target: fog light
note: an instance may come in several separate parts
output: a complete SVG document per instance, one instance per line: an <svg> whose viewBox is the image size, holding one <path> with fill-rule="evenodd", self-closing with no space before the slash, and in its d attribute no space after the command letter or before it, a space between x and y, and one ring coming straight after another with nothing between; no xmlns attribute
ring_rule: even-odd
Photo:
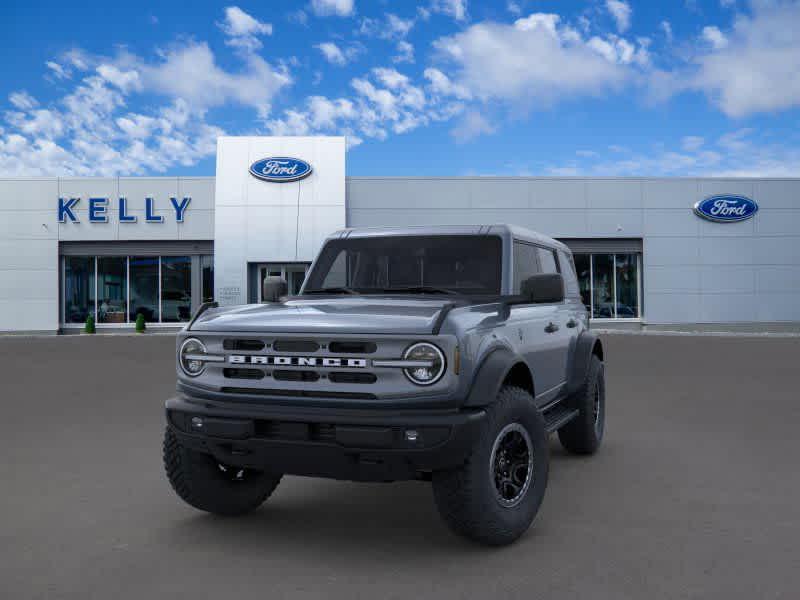
<svg viewBox="0 0 800 600"><path fill-rule="evenodd" d="M405 437L406 441L411 442L416 442L418 439L418 432L415 430L406 430L405 433Z"/></svg>
<svg viewBox="0 0 800 600"><path fill-rule="evenodd" d="M196 416L191 418L191 427L197 429L201 429L203 426L203 422L202 418Z"/></svg>

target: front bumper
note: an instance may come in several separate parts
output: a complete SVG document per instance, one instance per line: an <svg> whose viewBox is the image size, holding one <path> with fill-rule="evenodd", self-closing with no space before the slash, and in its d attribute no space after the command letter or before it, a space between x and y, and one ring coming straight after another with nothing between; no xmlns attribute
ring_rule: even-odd
<svg viewBox="0 0 800 600"><path fill-rule="evenodd" d="M364 481L389 481L418 478L423 473L454 467L463 463L486 416L484 410L437 410L433 411L380 409L336 410L310 407L255 405L248 403L216 402L179 395L166 401L167 422L182 444L188 448L213 455L220 463L281 473Z"/></svg>

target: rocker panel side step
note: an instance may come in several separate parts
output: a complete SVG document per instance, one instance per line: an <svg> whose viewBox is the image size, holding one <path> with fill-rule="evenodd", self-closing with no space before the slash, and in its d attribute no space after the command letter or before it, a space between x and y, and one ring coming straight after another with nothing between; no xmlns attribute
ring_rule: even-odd
<svg viewBox="0 0 800 600"><path fill-rule="evenodd" d="M561 403L544 412L545 426L548 433L553 433L571 421L578 416L580 410L571 408Z"/></svg>

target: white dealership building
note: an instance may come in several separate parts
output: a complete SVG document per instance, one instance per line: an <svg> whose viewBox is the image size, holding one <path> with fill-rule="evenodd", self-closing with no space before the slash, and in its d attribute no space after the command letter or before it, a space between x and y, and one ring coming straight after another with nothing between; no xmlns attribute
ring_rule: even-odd
<svg viewBox="0 0 800 600"><path fill-rule="evenodd" d="M181 326L205 299L230 304L260 301L260 280L267 275L283 275L295 293L325 236L344 227L515 224L558 238L573 249L583 297L596 322L617 326L669 328L723 327L765 330L800 328L800 179L460 177L347 177L345 141L343 137L220 137L214 177L0 178L0 332L77 332L91 314L100 329L130 328L141 313L151 329ZM285 170L281 181L271 181L270 169Z"/></svg>

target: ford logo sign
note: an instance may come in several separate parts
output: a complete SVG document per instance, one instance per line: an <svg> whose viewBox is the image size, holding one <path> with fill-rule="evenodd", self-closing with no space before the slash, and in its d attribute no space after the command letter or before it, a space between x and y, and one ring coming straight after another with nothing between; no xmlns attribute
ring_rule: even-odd
<svg viewBox="0 0 800 600"><path fill-rule="evenodd" d="M255 177L266 181L275 182L289 182L301 180L311 174L312 168L310 164L300 159L288 157L269 157L254 162L250 167L249 171Z"/></svg>
<svg viewBox="0 0 800 600"><path fill-rule="evenodd" d="M714 195L698 202L694 205L694 213L705 219L716 222L736 222L745 220L753 216L758 210L758 206L756 202L744 196L726 195Z"/></svg>

